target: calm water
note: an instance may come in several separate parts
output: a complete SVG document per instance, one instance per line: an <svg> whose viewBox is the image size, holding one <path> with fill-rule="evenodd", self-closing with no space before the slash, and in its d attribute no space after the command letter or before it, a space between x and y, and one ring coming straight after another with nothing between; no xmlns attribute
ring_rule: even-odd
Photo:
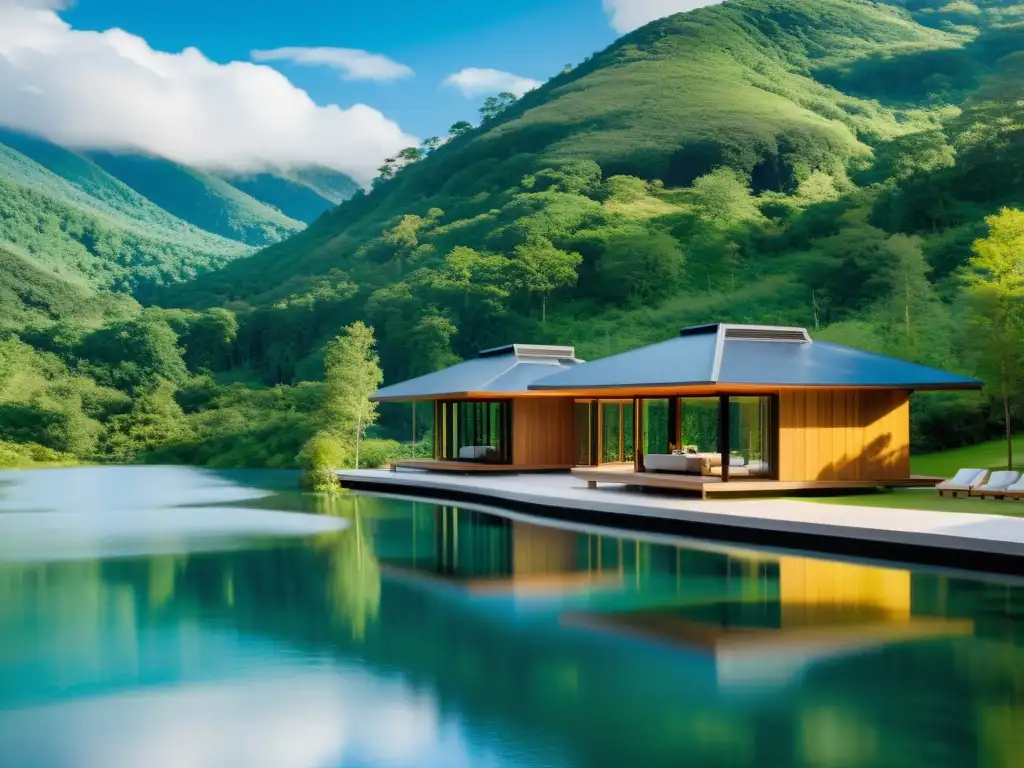
<svg viewBox="0 0 1024 768"><path fill-rule="evenodd" d="M86 469L0 473L0 767L179 768L443 767L872 766L1024 767L1024 588L1010 583L748 550L606 530L568 529L517 516L502 519L454 507L351 495L333 501L287 492L295 476L269 473L230 474L166 468Z"/></svg>

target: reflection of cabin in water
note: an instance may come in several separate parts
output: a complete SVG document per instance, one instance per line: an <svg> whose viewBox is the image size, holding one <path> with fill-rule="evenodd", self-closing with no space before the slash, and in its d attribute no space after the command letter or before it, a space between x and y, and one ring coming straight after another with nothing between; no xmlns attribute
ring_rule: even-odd
<svg viewBox="0 0 1024 768"><path fill-rule="evenodd" d="M433 458L396 462L395 467L466 473L571 470L588 484L607 483L664 487L710 494L922 484L923 479L910 477L909 397L913 391L980 388L977 380L865 351L811 339L806 329L715 324L683 329L676 338L592 362L579 362L572 347L514 345L490 350L447 369L382 388L374 396L379 401L429 403L432 410Z"/></svg>
<svg viewBox="0 0 1024 768"><path fill-rule="evenodd" d="M390 576L424 580L457 588L473 594L527 593L546 594L616 585L622 581L622 558L606 558L602 562L600 537L589 537L573 531L487 515L454 507L419 504L432 510L433 537L425 552L423 547L411 548L401 557L388 558L382 568Z"/></svg>
<svg viewBox="0 0 1024 768"><path fill-rule="evenodd" d="M973 622L917 615L913 612L910 571L790 556L776 558L748 558L747 571L774 580L776 588L737 600L681 600L672 605L637 611L568 613L562 617L565 623L619 633L709 654L717 661L719 680L758 680L790 676L811 662L843 654L859 652L891 643L972 634Z"/></svg>

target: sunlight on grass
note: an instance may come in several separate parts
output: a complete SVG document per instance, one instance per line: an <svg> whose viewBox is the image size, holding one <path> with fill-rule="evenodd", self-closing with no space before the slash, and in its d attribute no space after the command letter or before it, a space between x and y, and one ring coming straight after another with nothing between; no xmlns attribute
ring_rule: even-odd
<svg viewBox="0 0 1024 768"><path fill-rule="evenodd" d="M857 506L877 508L924 510L942 512L954 512L1024 517L1024 503L974 498L964 498L956 499L940 497L936 490L899 489L894 491L801 499L824 504Z"/></svg>
<svg viewBox="0 0 1024 768"><path fill-rule="evenodd" d="M911 469L914 474L945 477L951 477L961 468L1006 469L1006 440L999 439L942 452L913 456L911 460ZM1013 447L1015 470L1024 472L1024 437L1014 439Z"/></svg>

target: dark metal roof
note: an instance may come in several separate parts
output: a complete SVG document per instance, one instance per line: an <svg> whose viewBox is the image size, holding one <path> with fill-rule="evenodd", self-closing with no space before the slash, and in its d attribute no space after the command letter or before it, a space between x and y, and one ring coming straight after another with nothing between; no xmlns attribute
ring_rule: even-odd
<svg viewBox="0 0 1024 768"><path fill-rule="evenodd" d="M871 387L925 389L981 388L981 382L968 377L828 342L812 341L805 328L712 324L684 328L676 338L577 366L535 382L530 390L575 390L584 389L673 386L730 385Z"/></svg>
<svg viewBox="0 0 1024 768"><path fill-rule="evenodd" d="M451 396L457 397L471 393L492 393L505 396L526 391L533 382L563 370L568 370L583 362L576 359L572 346L555 346L514 344L480 352L478 357L467 360L445 369L381 388L371 398L380 401L396 401L422 399L435 399Z"/></svg>

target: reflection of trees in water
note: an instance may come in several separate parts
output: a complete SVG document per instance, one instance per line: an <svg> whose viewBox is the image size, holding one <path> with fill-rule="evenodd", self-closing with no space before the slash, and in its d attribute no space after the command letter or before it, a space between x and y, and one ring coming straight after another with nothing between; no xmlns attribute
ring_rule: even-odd
<svg viewBox="0 0 1024 768"><path fill-rule="evenodd" d="M340 619L350 627L354 638L361 639L365 637L367 623L375 621L379 614L381 595L381 581L379 563L375 555L364 503L360 497L350 494L341 496L321 495L317 498L317 513L347 520L350 526L345 530L322 537L317 543L317 549L328 556L327 596L335 619Z"/></svg>
<svg viewBox="0 0 1024 768"><path fill-rule="evenodd" d="M111 678L149 662L164 676L166 659L144 651L148 627L183 627L210 616L246 635L267 635L320 654L355 657L373 669L401 670L477 721L498 722L555 737L601 765L677 765L684 756L708 766L915 764L929 738L933 765L1018 766L1024 721L1024 589L917 573L905 587L913 614L973 618L976 636L881 648L850 658L811 665L800 680L739 706L721 697L709 660L619 644L596 635L580 635L471 609L473 602L394 580L382 584L377 556L414 543L412 519L371 498L347 495L312 499L313 511L348 520L348 529L309 540L277 540L262 547L228 552L55 564L0 565L0 667L44 659L60 671L61 683ZM647 545L651 549L634 562L687 595L709 583L751 580L750 600L776 602L779 578L795 574L777 563L746 563L723 555ZM208 659L207 648L184 639L176 653L198 667ZM802 570L808 588L827 580L827 567ZM602 562L621 564L624 548L609 541ZM788 597L810 603L815 594L787 585ZM590 562L592 545L587 541L578 562ZM547 548L533 551L548 569Z"/></svg>

